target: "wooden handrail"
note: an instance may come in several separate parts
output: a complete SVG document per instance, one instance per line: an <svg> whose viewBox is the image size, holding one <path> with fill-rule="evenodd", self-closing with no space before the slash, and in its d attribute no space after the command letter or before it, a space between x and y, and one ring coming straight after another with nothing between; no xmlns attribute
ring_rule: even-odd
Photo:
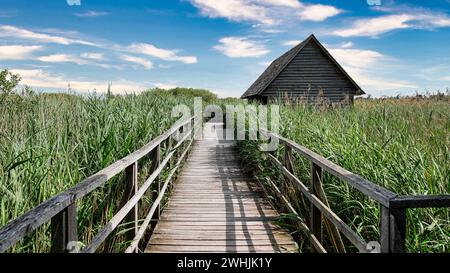
<svg viewBox="0 0 450 273"><path fill-rule="evenodd" d="M322 183L316 176L316 170L320 174L322 169L340 179L361 192L366 196L378 202L381 206L380 225L381 230L380 234L381 252L405 252L406 222L406 209L415 208L450 207L450 195L408 196L399 196L395 193L343 168L318 154L290 140L279 135L264 129L259 129L261 134L277 139L284 144L286 148L292 149L308 159L312 164L312 169L311 174L313 183L310 190L281 162L273 155L268 153L271 162L279 168L285 177L296 185L312 204L310 214L314 214L317 209L319 213L319 220L309 219L312 225L308 231L316 235L315 241L311 242L313 246L317 249L317 238L321 241L320 233L316 234L317 232L321 232L321 214L326 218L361 252L371 251L363 238L358 235L333 212L321 199L314 190L314 183ZM282 201L287 202L289 210L297 214L286 198L282 195ZM273 182L271 184L275 189L278 195L282 194Z"/></svg>
<svg viewBox="0 0 450 273"><path fill-rule="evenodd" d="M309 160L322 168L329 173L339 178L369 197L385 206L389 206L389 201L398 195L385 188L371 182L362 177L347 170L316 153L288 139L271 132L265 131L269 135L278 139Z"/></svg>
<svg viewBox="0 0 450 273"><path fill-rule="evenodd" d="M390 208L396 209L407 208L428 208L432 207L436 208L443 207L450 207L450 195L421 195L419 196L398 196L391 200L390 201Z"/></svg>
<svg viewBox="0 0 450 273"><path fill-rule="evenodd" d="M74 204L78 200L105 184L110 179L141 159L157 147L164 141L171 137L173 134L193 121L194 117L183 122L177 123L168 130L131 154L119 160L79 183L73 187L58 194L50 198L34 208L6 224L6 225L0 228L0 253L4 252L13 245L60 213L64 213L65 209ZM194 130L194 126L191 126L191 130ZM63 240L63 243L68 243Z"/></svg>

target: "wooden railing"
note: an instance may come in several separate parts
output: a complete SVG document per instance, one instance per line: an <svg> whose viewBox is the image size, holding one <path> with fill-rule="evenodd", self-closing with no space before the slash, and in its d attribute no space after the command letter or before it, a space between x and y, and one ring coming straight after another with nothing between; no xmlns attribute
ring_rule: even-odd
<svg viewBox="0 0 450 273"><path fill-rule="evenodd" d="M71 252L68 248L69 242L77 242L78 237L77 230L77 216L76 201L104 185L113 177L125 170L126 184L122 207L81 252L95 252L98 248L118 226L124 220L130 226L126 232L127 241L131 242L125 252L136 252L139 243L152 219L156 220L159 218L161 202L171 180L190 148L193 141L194 131L199 129L193 126L194 117L175 125L167 131L136 151L89 177L73 187L52 197L26 213L11 221L0 229L0 253L5 251L44 224L51 220L51 252ZM157 195L146 217L140 226L138 216L138 203L145 193L156 180L157 184ZM151 154L151 174L142 185L138 187L138 161L148 154ZM165 141L169 142L167 155L161 162L160 158L160 145ZM173 135L183 133L182 139L177 142L175 146L171 147ZM158 177L167 168L171 169L162 185ZM175 164L170 164L171 160L180 149L183 149Z"/></svg>
<svg viewBox="0 0 450 273"><path fill-rule="evenodd" d="M322 184L322 172L324 171L340 179L366 196L379 203L381 207L380 240L380 253L393 253L406 252L405 246L406 230L406 210L413 208L446 207L450 207L450 195L408 196L400 196L349 171L304 147L288 139L267 130L260 130L260 133L268 137L278 139L284 146L284 163L280 162L271 152L267 154L273 164L279 168L287 180L294 184L310 202L309 215L309 226L302 221L298 226L308 234L312 247L319 252L327 252L322 244L322 217L330 236L331 240L337 252L346 252L340 236L340 232L361 252L373 252L372 245L368 243L354 231L337 215L330 209ZM308 187L294 175L292 159L292 151L296 152L311 162L311 176L310 186ZM266 178L268 183L274 188L277 194L290 212L300 217L298 213L276 185L272 182L270 178Z"/></svg>

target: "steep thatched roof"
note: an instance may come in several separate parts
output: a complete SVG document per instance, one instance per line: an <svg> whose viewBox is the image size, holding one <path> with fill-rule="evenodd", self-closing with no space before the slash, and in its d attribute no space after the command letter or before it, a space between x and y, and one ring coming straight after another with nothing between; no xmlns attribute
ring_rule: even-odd
<svg viewBox="0 0 450 273"><path fill-rule="evenodd" d="M357 91L354 95L360 95L365 94L359 86L348 74L340 65L317 39L313 34L305 40L272 62L269 66L260 76L248 89L240 98L248 98L259 95L266 89L269 85L282 71L302 50L309 42L313 41L317 43L317 44L338 68L350 81L354 86Z"/></svg>

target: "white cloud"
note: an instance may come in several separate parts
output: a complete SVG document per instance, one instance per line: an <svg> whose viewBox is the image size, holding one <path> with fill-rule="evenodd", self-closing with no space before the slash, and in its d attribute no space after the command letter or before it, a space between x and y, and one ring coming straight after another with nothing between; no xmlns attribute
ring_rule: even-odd
<svg viewBox="0 0 450 273"><path fill-rule="evenodd" d="M193 64L198 62L197 57L193 56L180 56L177 54L180 50L174 50L162 49L155 46L151 44L143 43L135 43L125 48L129 52L136 53L150 56L169 61L177 61L182 62L188 64Z"/></svg>
<svg viewBox="0 0 450 273"><path fill-rule="evenodd" d="M77 56L66 54L54 54L50 55L37 57L37 60L44 62L53 63L74 63L80 65L84 65L89 64L89 61L88 61Z"/></svg>
<svg viewBox="0 0 450 273"><path fill-rule="evenodd" d="M55 43L65 45L77 44L91 46L106 50L110 50L124 53L141 54L157 58L168 61L176 61L191 64L198 63L197 56L184 56L179 54L180 50L172 50L159 48L151 44L145 43L134 43L128 46L121 45L111 42L96 43L86 40L70 38L69 36L77 35L77 33L71 32L63 32L56 30L48 30L49 33L40 32L36 32L14 26L4 25L0 25L0 38L8 38L29 40L44 43ZM97 63L105 60L104 55L100 53L85 52L79 56L75 56L62 53L39 57L38 60L45 62L60 63L74 63L82 65L90 64L107 68L115 66ZM9 47L3 46L3 59L24 59L28 57L27 50L37 50L39 47L27 46L21 46ZM140 58L133 61L142 65L147 68L151 67L151 61L141 62L145 59ZM17 52L13 54L10 54L12 50Z"/></svg>
<svg viewBox="0 0 450 273"><path fill-rule="evenodd" d="M0 46L0 60L22 60L30 58L33 53L44 48L41 46L35 46L15 45L7 45L3 46Z"/></svg>
<svg viewBox="0 0 450 273"><path fill-rule="evenodd" d="M296 46L302 42L303 41L297 40L291 40L283 42L284 47L285 46L289 46L293 47Z"/></svg>
<svg viewBox="0 0 450 273"><path fill-rule="evenodd" d="M91 42L79 39L75 39L67 37L62 36L43 33L31 31L29 30L8 25L0 25L0 37L4 38L9 37L22 39L34 41L44 43L55 43L64 45L77 44L93 46L97 46L96 44Z"/></svg>
<svg viewBox="0 0 450 273"><path fill-rule="evenodd" d="M343 43L341 46L341 48L350 48L354 46L355 45L351 42L345 42L347 43Z"/></svg>
<svg viewBox="0 0 450 273"><path fill-rule="evenodd" d="M381 34L400 29L406 29L410 28L417 29L432 29L442 27L450 27L450 18L445 15L425 13L413 13L409 14L392 14L371 18L367 18L358 20L349 27L333 31L332 34L343 37L360 36L376 37Z"/></svg>
<svg viewBox="0 0 450 273"><path fill-rule="evenodd" d="M155 83L154 86L161 89L168 90L173 89L179 86L176 86L178 85L163 83Z"/></svg>
<svg viewBox="0 0 450 273"><path fill-rule="evenodd" d="M219 1L215 0L189 0L191 4L199 9L202 15L212 18L225 18L231 21L241 22L244 21L253 22L265 26L277 25L293 19L296 20L323 21L330 17L340 14L342 11L333 6L318 4L304 4L297 0L223 0Z"/></svg>
<svg viewBox="0 0 450 273"><path fill-rule="evenodd" d="M408 22L414 18L410 15L403 14L399 15L390 15L367 19L357 20L351 27L334 31L333 34L344 37L357 36L376 36L383 33L398 29L410 28Z"/></svg>
<svg viewBox="0 0 450 273"><path fill-rule="evenodd" d="M79 56L68 54L55 54L37 57L36 59L42 62L51 63L73 63L79 65L88 65L95 66L108 69L111 68L122 70L123 68L122 66L102 63L100 63L98 59L92 59L101 56L95 55L91 55L91 53L84 53Z"/></svg>
<svg viewBox="0 0 450 273"><path fill-rule="evenodd" d="M189 0L193 5L199 9L202 15L213 18L221 17L226 18L232 21L251 21L269 25L274 23L274 20L267 15L268 11L265 7L259 4L253 3L251 1L239 0L223 0L219 1L215 0Z"/></svg>
<svg viewBox="0 0 450 273"><path fill-rule="evenodd" d="M86 52L79 55L83 58L98 61L102 61L106 59L102 53L94 53L90 52Z"/></svg>
<svg viewBox="0 0 450 273"><path fill-rule="evenodd" d="M381 75L379 75L375 72L369 72L360 70L356 70L353 68L348 68L347 71L355 80L355 81L361 85L363 89L365 89L366 93L372 93L376 94L380 91L399 91L399 89L407 89L411 92L411 89L416 89L420 87L408 81L404 80L395 79L384 77Z"/></svg>
<svg viewBox="0 0 450 273"><path fill-rule="evenodd" d="M120 58L121 59L125 61L141 65L142 66L146 69L152 69L153 67L153 63L150 61L143 58L138 57L129 55L121 55Z"/></svg>
<svg viewBox="0 0 450 273"><path fill-rule="evenodd" d="M368 50L355 49L343 48L332 48L328 50L336 59L339 63L347 67L366 68L372 66L376 63L388 58L386 56L376 51Z"/></svg>
<svg viewBox="0 0 450 273"><path fill-rule="evenodd" d="M408 89L417 88L417 86L407 81L403 80L394 79L386 75L392 68L390 67L395 60L379 52L371 50L349 48L350 45L347 43L338 48L329 48L327 49L330 53L353 79L359 84L360 84L365 91L369 91L370 93L377 92L381 90L387 90Z"/></svg>
<svg viewBox="0 0 450 273"><path fill-rule="evenodd" d="M232 58L253 57L259 57L265 55L270 52L264 45L259 44L256 42L244 37L224 37L219 40L220 44L213 47L216 50L220 51L225 55Z"/></svg>
<svg viewBox="0 0 450 273"><path fill-rule="evenodd" d="M168 69L172 67L172 65L166 64L159 64L158 67L162 69Z"/></svg>
<svg viewBox="0 0 450 273"><path fill-rule="evenodd" d="M111 81L93 81L82 79L67 78L63 75L53 74L47 72L41 69L12 69L12 73L19 73L22 77L21 83L34 87L45 88L51 88L67 90L69 83L71 88L79 92L92 92L95 90L96 92L105 93L108 88L108 83L112 81L111 91L116 94L122 94L142 91L148 88L147 86L128 81L123 79L119 79Z"/></svg>
<svg viewBox="0 0 450 273"><path fill-rule="evenodd" d="M91 18L96 17L106 16L110 14L109 12L99 11L88 10L82 13L76 13L75 15L79 17L87 18Z"/></svg>
<svg viewBox="0 0 450 273"><path fill-rule="evenodd" d="M288 7L297 8L301 7L303 5L297 0L259 0L259 2L275 6L284 6Z"/></svg>
<svg viewBox="0 0 450 273"><path fill-rule="evenodd" d="M343 12L339 9L333 6L327 5L317 4L315 5L303 5L301 9L303 9L298 13L299 15L301 20L310 21L317 21L315 22L323 21L329 18L337 15Z"/></svg>

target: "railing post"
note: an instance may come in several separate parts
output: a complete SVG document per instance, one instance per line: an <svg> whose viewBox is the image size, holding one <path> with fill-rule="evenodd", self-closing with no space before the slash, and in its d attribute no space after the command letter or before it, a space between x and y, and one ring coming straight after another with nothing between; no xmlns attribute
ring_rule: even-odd
<svg viewBox="0 0 450 273"><path fill-rule="evenodd" d="M389 234L390 236L390 217L389 208L386 207L382 205L380 205L380 244L381 250L380 248L381 253L389 253L390 251L389 245L390 241Z"/></svg>
<svg viewBox="0 0 450 273"><path fill-rule="evenodd" d="M381 236L380 240L381 244L381 253L402 253L406 252L406 210L404 209L392 209L382 206L381 207L381 233L380 231Z"/></svg>
<svg viewBox="0 0 450 273"><path fill-rule="evenodd" d="M51 253L63 253L69 251L68 246L69 242L77 242L77 215L76 204L72 203L67 207L60 212L51 219L51 242L52 240L51 249Z"/></svg>
<svg viewBox="0 0 450 273"><path fill-rule="evenodd" d="M134 161L134 163L127 167L125 171L126 175L126 187L125 192L127 199L127 201L131 198L137 193L138 189L138 163ZM125 222L128 223L125 227L129 229L126 233L126 237L127 241L131 241L137 233L139 227L138 226L139 217L138 214L138 203L130 211L125 218Z"/></svg>
<svg viewBox="0 0 450 273"><path fill-rule="evenodd" d="M295 175L294 172L294 170L292 162L292 151L291 147L286 144L284 146L285 150L284 157L284 161L283 163L287 170L288 170Z"/></svg>
<svg viewBox="0 0 450 273"><path fill-rule="evenodd" d="M150 173L152 173L159 167L160 163L160 145L158 145L152 152L151 157L152 165L150 169ZM160 217L161 209L159 203L153 218L151 219L157 221ZM154 195L152 199L155 200L159 194L160 192L160 179L156 178L157 186L157 193L155 194Z"/></svg>
<svg viewBox="0 0 450 273"><path fill-rule="evenodd" d="M310 206L310 227L311 231L315 236L320 243L322 243L322 216L321 211L317 208L311 203ZM319 197L319 190L320 184L322 180L322 171L321 167L312 162L311 169L311 193Z"/></svg>

